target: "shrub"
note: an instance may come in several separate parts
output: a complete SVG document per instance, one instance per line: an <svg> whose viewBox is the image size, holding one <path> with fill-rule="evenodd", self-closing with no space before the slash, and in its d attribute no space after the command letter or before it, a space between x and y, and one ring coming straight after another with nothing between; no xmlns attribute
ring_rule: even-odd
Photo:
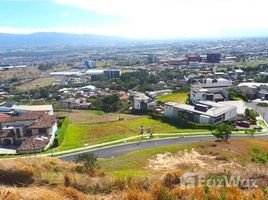
<svg viewBox="0 0 268 200"><path fill-rule="evenodd" d="M91 152L87 153L80 154L77 158L76 156L75 162L77 163L79 163L83 164L83 168L85 172L89 172L89 173L93 174L95 169L99 168L99 165L97 161L97 157Z"/></svg>
<svg viewBox="0 0 268 200"><path fill-rule="evenodd" d="M264 152L258 148L257 147L253 147L255 148L252 148L251 153L252 158L251 160L256 163L260 163L263 164L267 163L268 159L268 153Z"/></svg>
<svg viewBox="0 0 268 200"><path fill-rule="evenodd" d="M268 107L268 103L260 102L262 103L258 103L257 106L264 107Z"/></svg>
<svg viewBox="0 0 268 200"><path fill-rule="evenodd" d="M154 200L173 200L177 199L167 190L168 189L159 184L157 184L153 186L151 193Z"/></svg>

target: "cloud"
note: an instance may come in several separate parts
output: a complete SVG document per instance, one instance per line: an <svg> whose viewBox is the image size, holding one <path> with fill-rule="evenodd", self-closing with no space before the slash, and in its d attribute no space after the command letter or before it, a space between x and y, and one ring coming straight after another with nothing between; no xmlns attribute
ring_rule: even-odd
<svg viewBox="0 0 268 200"><path fill-rule="evenodd" d="M176 0L53 0L56 5L66 5L96 13L97 15L114 16L121 18L120 22L113 26L107 23L106 25L87 25L76 27L72 26L58 27L51 27L39 29L20 29L9 27L0 27L0 32L15 32L20 33L43 32L59 32L76 33L81 34L86 33L107 35L124 36L134 38L147 38L151 39L166 38L191 38L235 36L255 36L258 32L264 34L268 32L268 15L265 13L268 6L268 0ZM69 13L65 12L59 15L63 17L73 17ZM97 16L94 20L98 21Z"/></svg>
<svg viewBox="0 0 268 200"><path fill-rule="evenodd" d="M223 34L227 32L260 29L268 29L268 15L266 15L266 9L268 5L267 0L257 0L253 1L249 0L74 0L54 0L56 4L73 6L103 15L114 16L119 16L125 19L125 23L122 23L118 28L122 34L132 37L178 37L213 36Z"/></svg>
<svg viewBox="0 0 268 200"><path fill-rule="evenodd" d="M64 17L69 17L70 15L70 13L64 12L59 14L61 15L59 16Z"/></svg>

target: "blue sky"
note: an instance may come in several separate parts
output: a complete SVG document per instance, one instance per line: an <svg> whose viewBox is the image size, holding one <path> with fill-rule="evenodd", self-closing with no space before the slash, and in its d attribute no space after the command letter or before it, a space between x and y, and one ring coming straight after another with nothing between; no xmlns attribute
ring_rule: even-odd
<svg viewBox="0 0 268 200"><path fill-rule="evenodd" d="M114 16L110 16L98 14L94 11L90 11L76 7L67 5L59 5L52 1L4 1L0 0L0 26L3 27L26 28L27 29L38 29L56 27L64 27L85 26L89 27L106 26L115 26L122 22L122 17Z"/></svg>
<svg viewBox="0 0 268 200"><path fill-rule="evenodd" d="M172 38L217 37L246 36L265 36L268 31L268 17L266 10L268 6L267 0L167 0L0 0L0 32L15 33L52 32L85 33L122 36L136 38Z"/></svg>

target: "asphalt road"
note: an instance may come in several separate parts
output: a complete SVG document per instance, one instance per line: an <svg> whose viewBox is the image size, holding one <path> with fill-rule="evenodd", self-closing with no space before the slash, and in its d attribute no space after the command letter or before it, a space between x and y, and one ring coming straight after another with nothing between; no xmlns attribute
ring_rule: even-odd
<svg viewBox="0 0 268 200"><path fill-rule="evenodd" d="M118 146L107 147L95 150L90 150L69 155L59 157L60 159L71 162L74 161L77 155L82 154L86 152L92 152L99 158L111 158L115 157L131 152L139 150L147 149L162 146L164 146L176 144L188 144L203 141L211 141L215 140L215 136L198 136L194 137L181 137L169 139L164 139L150 140L125 144L117 145ZM237 139L248 138L248 136L232 136L231 140L232 139ZM259 138L268 139L268 135L264 135L266 136L256 136L254 137Z"/></svg>

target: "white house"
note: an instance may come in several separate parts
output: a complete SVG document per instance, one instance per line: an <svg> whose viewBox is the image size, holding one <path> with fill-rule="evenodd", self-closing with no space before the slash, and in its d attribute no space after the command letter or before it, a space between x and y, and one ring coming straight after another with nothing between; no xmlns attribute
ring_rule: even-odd
<svg viewBox="0 0 268 200"><path fill-rule="evenodd" d="M215 82L212 81L212 79L210 80L206 80L209 81L204 84L200 84L192 85L190 95L190 99L193 104L195 104L199 101L207 101L205 100L217 102L224 101L228 100L228 93L227 89L229 89L232 85L233 84L229 81L225 79L219 79L219 81Z"/></svg>
<svg viewBox="0 0 268 200"><path fill-rule="evenodd" d="M165 104L164 113L165 117L172 118L179 118L179 113L181 112L187 114L188 117L194 122L204 124L210 124L214 125L223 122L227 121L231 121L235 119L237 115L237 107L230 105L227 104L225 105L209 101L199 101L195 106L184 104L179 104L171 102Z"/></svg>
<svg viewBox="0 0 268 200"><path fill-rule="evenodd" d="M152 110L156 108L156 104L157 104L155 99L149 97L143 93L136 93L134 96L134 109L137 111L145 111Z"/></svg>

